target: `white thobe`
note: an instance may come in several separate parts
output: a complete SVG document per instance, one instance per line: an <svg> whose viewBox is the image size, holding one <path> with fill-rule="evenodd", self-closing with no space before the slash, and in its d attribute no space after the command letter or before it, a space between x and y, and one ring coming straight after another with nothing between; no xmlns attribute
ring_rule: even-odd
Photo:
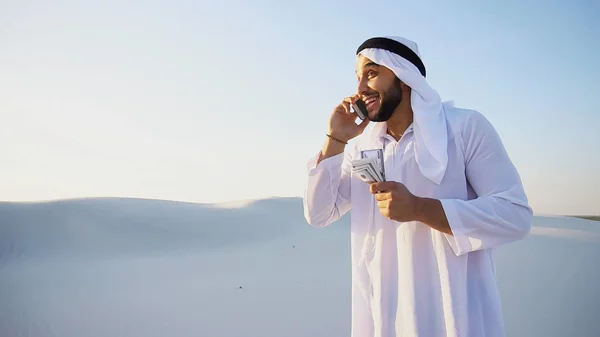
<svg viewBox="0 0 600 337"><path fill-rule="evenodd" d="M495 276L495 268L492 253L495 247L524 238L531 229L532 213L519 175L494 128L482 114L471 110L451 108L446 113L448 136L448 166L444 177L439 185L422 176L414 156L414 132L412 124L398 141L388 135L385 123L379 123L366 131L343 153L323 160L317 166L318 154L308 162L308 180L304 198L304 213L309 224L318 228L330 225L351 209L352 314L351 337L504 337L505 333L501 304ZM440 199L454 236L446 234L417 221L400 223L384 217L380 212L367 184L351 175L350 160L361 157L361 150L384 149L386 180L401 182L416 196Z"/></svg>

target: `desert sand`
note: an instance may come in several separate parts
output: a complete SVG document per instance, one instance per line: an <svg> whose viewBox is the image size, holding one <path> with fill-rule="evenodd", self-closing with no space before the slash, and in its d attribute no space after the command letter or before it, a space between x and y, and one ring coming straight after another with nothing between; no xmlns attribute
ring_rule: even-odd
<svg viewBox="0 0 600 337"><path fill-rule="evenodd" d="M69 337L143 336L198 337L255 336L259 337L350 336L350 307L349 216L327 228L312 228L303 218L301 198L270 199L230 205L197 204L155 200L105 198L33 203L0 203L0 336ZM497 269L508 336L546 337L557 336L600 337L600 223L583 219L535 216L532 234L524 240L499 248L496 253Z"/></svg>

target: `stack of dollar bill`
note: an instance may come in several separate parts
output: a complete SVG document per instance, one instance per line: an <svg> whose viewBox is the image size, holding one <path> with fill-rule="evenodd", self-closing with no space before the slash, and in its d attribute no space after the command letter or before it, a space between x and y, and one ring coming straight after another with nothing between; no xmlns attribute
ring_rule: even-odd
<svg viewBox="0 0 600 337"><path fill-rule="evenodd" d="M371 183L385 181L385 177L384 170L382 166L381 161L376 157L372 157L370 158L366 158L353 160L351 164L352 166L352 174L363 181L367 183Z"/></svg>

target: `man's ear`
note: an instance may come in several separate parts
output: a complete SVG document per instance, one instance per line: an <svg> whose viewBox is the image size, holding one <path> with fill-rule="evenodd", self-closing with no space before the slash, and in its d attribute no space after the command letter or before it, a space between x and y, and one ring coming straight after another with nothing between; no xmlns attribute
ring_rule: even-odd
<svg viewBox="0 0 600 337"><path fill-rule="evenodd" d="M402 93L406 93L410 94L411 90L411 88L403 82L401 82L401 87Z"/></svg>

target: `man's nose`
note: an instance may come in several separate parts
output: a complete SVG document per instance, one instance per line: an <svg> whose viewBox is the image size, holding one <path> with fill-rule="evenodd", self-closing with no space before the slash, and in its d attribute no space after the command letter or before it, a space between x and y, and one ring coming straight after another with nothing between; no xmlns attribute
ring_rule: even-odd
<svg viewBox="0 0 600 337"><path fill-rule="evenodd" d="M366 80L363 79L358 82L357 93L360 95L365 95L368 91L369 93L369 88Z"/></svg>

